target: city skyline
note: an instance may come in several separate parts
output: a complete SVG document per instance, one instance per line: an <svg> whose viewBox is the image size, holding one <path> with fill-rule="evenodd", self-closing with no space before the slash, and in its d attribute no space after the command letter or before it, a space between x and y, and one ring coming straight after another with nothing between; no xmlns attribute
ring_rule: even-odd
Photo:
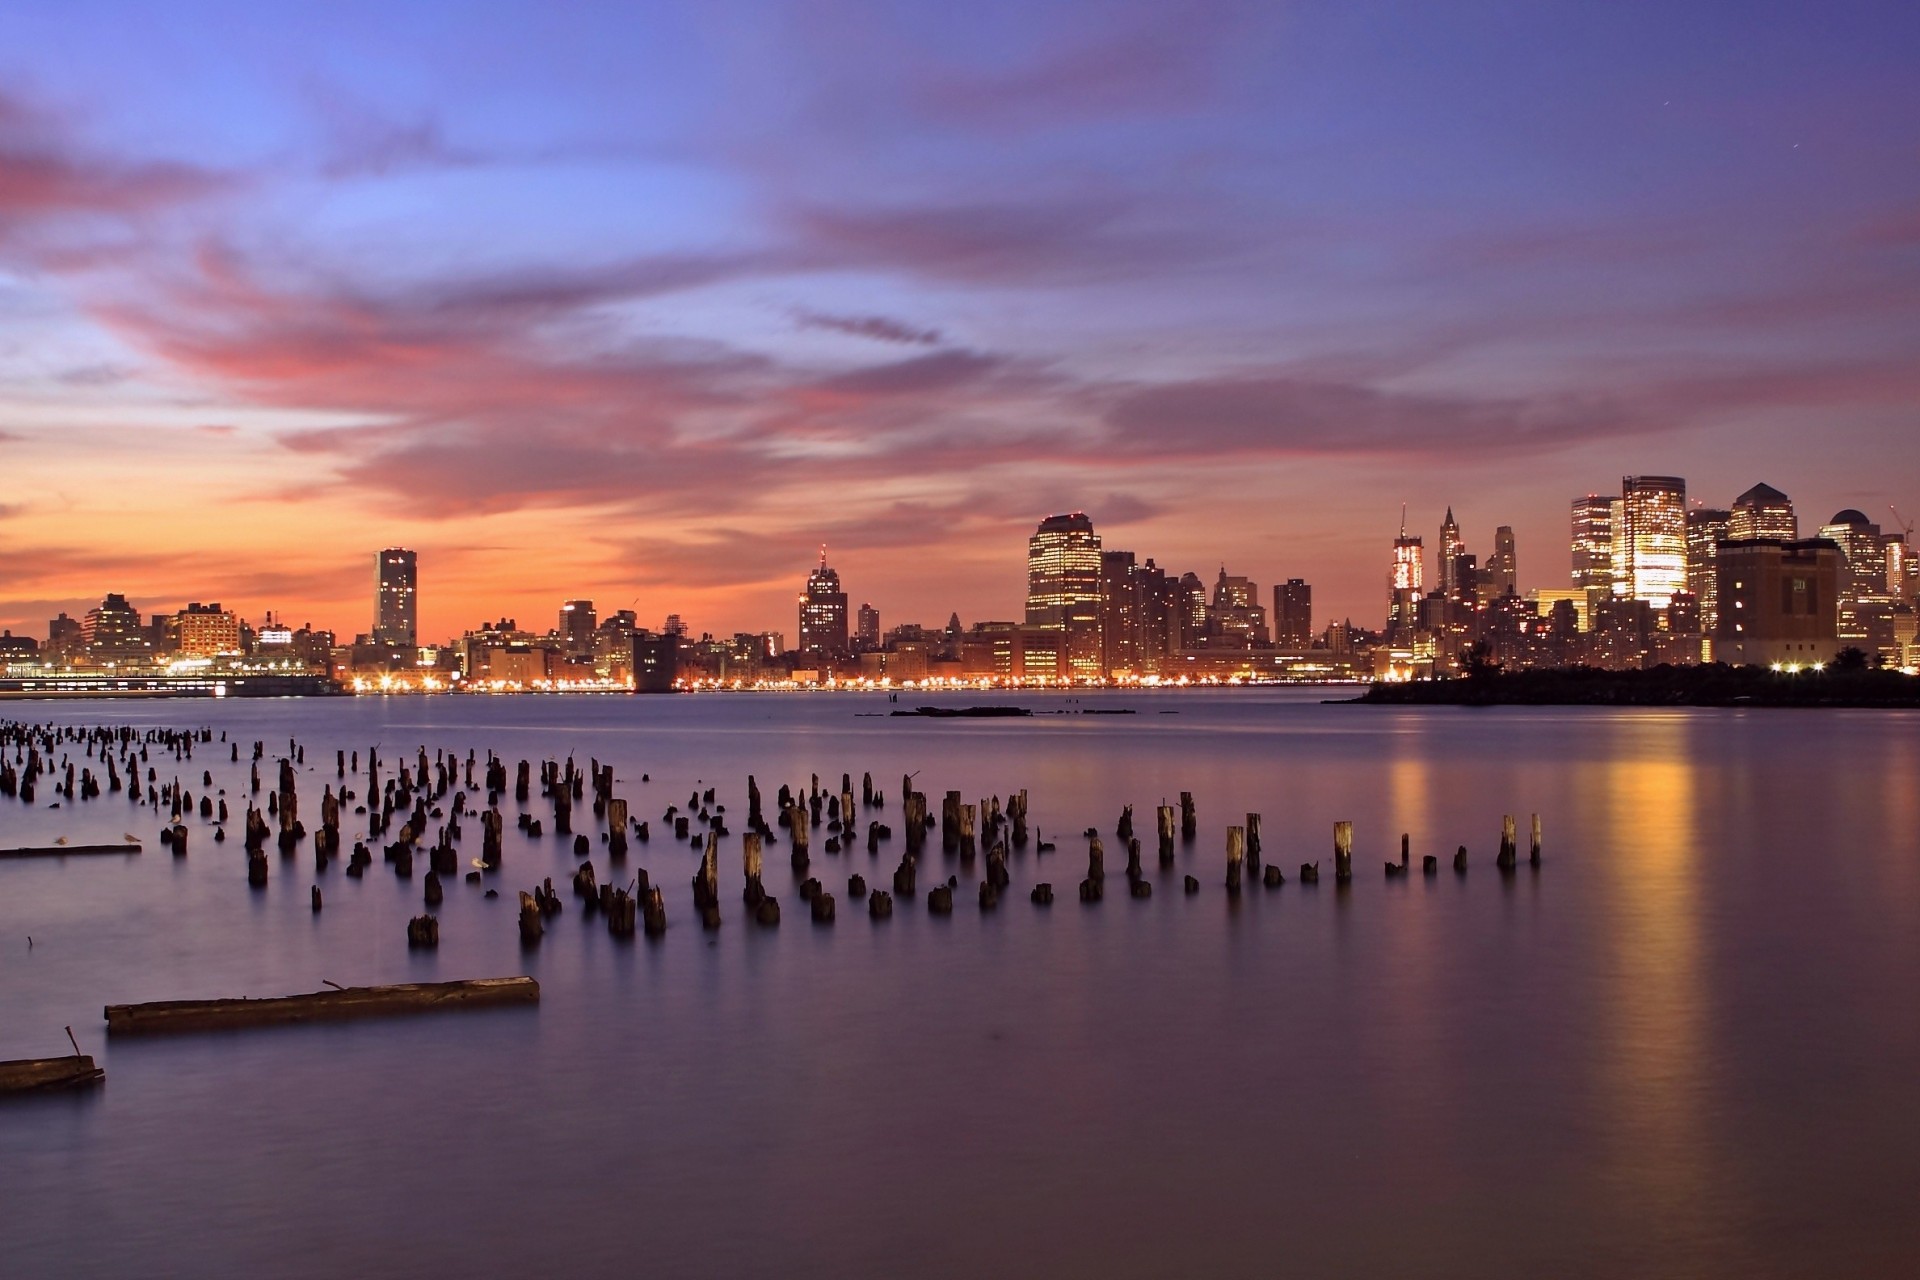
<svg viewBox="0 0 1920 1280"><path fill-rule="evenodd" d="M104 578L134 598L194 597L360 630L364 550L403 544L437 567L421 633L450 634L499 609L545 616L565 594L699 617L716 632L760 626L819 541L892 616L1006 615L1019 596L999 552L1041 512L1082 509L1124 545L1157 547L1164 563L1205 567L1225 551L1257 581L1309 580L1325 617L1372 611L1376 546L1403 501L1426 538L1449 501L1470 543L1509 523L1523 549L1558 542L1567 494L1613 474L1679 474L1717 503L1769 473L1828 510L1920 507L1911 407L1920 399L1917 193L1904 121L1920 111L1908 60L1920 15L1891 5L1827 19L1677 23L1657 10L1459 6L1398 16L1386 42L1365 14L1228 5L1000 10L992 22L912 6L859 21L653 8L557 25L510 5L468 24L427 3L385 18L382 59L365 56L357 10L265 27L185 4L83 24L58 9L0 13L0 196L0 625L19 627L93 602Z"/></svg>

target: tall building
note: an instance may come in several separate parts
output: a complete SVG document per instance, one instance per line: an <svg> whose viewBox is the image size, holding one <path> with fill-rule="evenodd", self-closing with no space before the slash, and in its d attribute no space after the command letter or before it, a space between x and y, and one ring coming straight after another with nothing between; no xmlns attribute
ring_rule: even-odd
<svg viewBox="0 0 1920 1280"><path fill-rule="evenodd" d="M639 630L633 638L632 669L635 693L665 693L674 691L677 678L679 635L670 632L657 634Z"/></svg>
<svg viewBox="0 0 1920 1280"><path fill-rule="evenodd" d="M1514 534L1511 526L1497 526L1494 543L1494 552L1486 564L1483 580L1490 584L1490 592L1494 597L1517 594L1517 559Z"/></svg>
<svg viewBox="0 0 1920 1280"><path fill-rule="evenodd" d="M1685 484L1682 478L1666 476L1624 476L1620 513L1621 523L1615 530L1616 566L1615 594L1624 598L1647 601L1654 609L1664 611L1674 593L1685 590L1687 570Z"/></svg>
<svg viewBox="0 0 1920 1280"><path fill-rule="evenodd" d="M1798 538L1797 519L1791 501L1787 495L1763 482L1755 485L1736 499L1731 510L1728 537L1733 540L1769 539L1792 541Z"/></svg>
<svg viewBox="0 0 1920 1280"><path fill-rule="evenodd" d="M1273 610L1274 642L1280 649L1306 649L1311 647L1313 638L1311 586L1302 579L1293 578L1273 588L1274 603Z"/></svg>
<svg viewBox="0 0 1920 1280"><path fill-rule="evenodd" d="M856 649L865 652L881 649L881 623L879 611L870 603L864 603L858 608L855 638Z"/></svg>
<svg viewBox="0 0 1920 1280"><path fill-rule="evenodd" d="M1747 539L1722 542L1717 550L1719 618L1714 643L1715 659L1737 665L1812 665L1830 661L1838 650L1838 596L1844 565L1839 547L1828 540Z"/></svg>
<svg viewBox="0 0 1920 1280"><path fill-rule="evenodd" d="M1140 656L1141 584L1135 553L1128 551L1103 551L1101 555L1100 594L1100 632L1103 670L1108 674L1138 669Z"/></svg>
<svg viewBox="0 0 1920 1280"><path fill-rule="evenodd" d="M376 558L377 579L373 637L374 643L403 648L417 647L417 557L413 550L391 548L380 551Z"/></svg>
<svg viewBox="0 0 1920 1280"><path fill-rule="evenodd" d="M563 650L571 656L581 657L593 655L596 647L598 620L594 604L591 600L571 600L564 603L560 610L558 620L558 633Z"/></svg>
<svg viewBox="0 0 1920 1280"><path fill-rule="evenodd" d="M218 656L239 654L241 650L240 623L235 614L222 608L219 603L207 604L194 602L174 616L173 625L177 652L182 656L211 658Z"/></svg>
<svg viewBox="0 0 1920 1280"><path fill-rule="evenodd" d="M1893 657L1892 608L1896 598L1887 591L1887 545L1879 526L1855 508L1839 511L1820 531L1820 537L1838 545L1843 558L1838 605L1838 637L1842 647L1853 646L1873 655Z"/></svg>
<svg viewBox="0 0 1920 1280"><path fill-rule="evenodd" d="M1415 628L1418 603L1424 592L1424 558L1422 538L1405 533L1404 511L1401 532L1394 542L1392 568L1390 578L1390 600L1388 620L1388 637L1391 642L1405 642Z"/></svg>
<svg viewBox="0 0 1920 1280"><path fill-rule="evenodd" d="M1101 674L1101 542L1088 516L1078 512L1044 518L1029 541L1026 624L1065 633L1066 673L1075 679L1097 679Z"/></svg>
<svg viewBox="0 0 1920 1280"><path fill-rule="evenodd" d="M80 641L88 655L97 660L123 660L147 656L151 651L151 643L141 626L140 615L121 593L109 593L99 605L87 611L80 623Z"/></svg>
<svg viewBox="0 0 1920 1280"><path fill-rule="evenodd" d="M1189 572L1182 575L1175 585L1179 648L1183 650L1199 649L1204 643L1208 624L1207 596L1205 586L1195 573Z"/></svg>
<svg viewBox="0 0 1920 1280"><path fill-rule="evenodd" d="M1699 508L1688 511L1686 521L1687 563L1687 590L1697 601L1702 633L1709 637L1714 634L1717 624L1717 545L1730 537L1731 512L1723 509Z"/></svg>
<svg viewBox="0 0 1920 1280"><path fill-rule="evenodd" d="M1584 593L1588 603L1585 613L1589 617L1601 601L1611 597L1613 590L1613 516L1616 499L1592 494L1572 500L1572 554L1571 587Z"/></svg>
<svg viewBox="0 0 1920 1280"><path fill-rule="evenodd" d="M1437 567L1440 591L1450 598L1459 598L1459 584L1457 574L1457 560L1465 551L1458 524L1449 505L1441 527L1438 555L1439 561Z"/></svg>
<svg viewBox="0 0 1920 1280"><path fill-rule="evenodd" d="M827 565L823 546L819 564L809 575L805 589L799 598L799 650L802 655L829 658L847 653L849 636L848 621L848 597L842 588L837 573Z"/></svg>
<svg viewBox="0 0 1920 1280"><path fill-rule="evenodd" d="M1144 564L1135 567L1133 574L1136 584L1138 619L1135 646L1135 659L1142 671L1155 672L1180 646L1180 609L1178 601L1178 583L1150 558Z"/></svg>

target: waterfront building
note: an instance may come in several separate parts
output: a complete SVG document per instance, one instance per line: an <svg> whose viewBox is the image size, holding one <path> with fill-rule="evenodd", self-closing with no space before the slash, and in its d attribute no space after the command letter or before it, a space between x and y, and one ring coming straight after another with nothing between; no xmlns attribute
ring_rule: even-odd
<svg viewBox="0 0 1920 1280"><path fill-rule="evenodd" d="M1838 650L1838 602L1845 561L1839 547L1829 540L1744 539L1721 542L1717 554L1719 616L1713 649L1717 660L1736 665L1817 665L1831 660Z"/></svg>
<svg viewBox="0 0 1920 1280"><path fill-rule="evenodd" d="M664 693L673 691L678 675L678 652L680 636L672 632L654 633L642 630L634 635L632 666L635 693ZM844 640L844 612L842 618Z"/></svg>
<svg viewBox="0 0 1920 1280"><path fill-rule="evenodd" d="M1101 674L1101 543L1088 516L1079 512L1049 516L1041 522L1029 541L1026 621L1029 626L1060 632L1066 637L1065 650L1068 670L1074 678L1097 679Z"/></svg>
<svg viewBox="0 0 1920 1280"><path fill-rule="evenodd" d="M597 613L591 600L580 599L564 602L559 613L557 632L563 652L574 657L590 657L595 653L598 622Z"/></svg>
<svg viewBox="0 0 1920 1280"><path fill-rule="evenodd" d="M240 655L242 650L240 621L235 614L222 608L219 603L207 604L192 602L172 618L173 649L182 657L205 658Z"/></svg>
<svg viewBox="0 0 1920 1280"><path fill-rule="evenodd" d="M799 598L799 651L803 656L814 658L842 656L848 652L848 599L836 571L827 565L823 546L818 566L809 574L805 588Z"/></svg>
<svg viewBox="0 0 1920 1280"><path fill-rule="evenodd" d="M1293 578L1273 588L1274 603L1273 610L1274 642L1281 649L1306 649L1313 646L1312 594L1310 585L1300 578Z"/></svg>
<svg viewBox="0 0 1920 1280"><path fill-rule="evenodd" d="M1786 494L1763 482L1755 485L1736 499L1731 510L1728 536L1730 540L1768 539L1790 541L1798 539L1797 518L1791 501Z"/></svg>
<svg viewBox="0 0 1920 1280"><path fill-rule="evenodd" d="M1142 565L1136 566L1132 575L1136 585L1138 619L1134 655L1140 671L1154 673L1180 648L1180 619L1179 584L1150 558Z"/></svg>
<svg viewBox="0 0 1920 1280"><path fill-rule="evenodd" d="M1656 610L1665 611L1673 594L1685 589L1687 568L1685 480L1669 476L1624 476L1619 525L1615 531L1615 594L1630 599L1645 600Z"/></svg>
<svg viewBox="0 0 1920 1280"><path fill-rule="evenodd" d="M153 649L151 638L142 628L139 614L121 593L109 593L100 603L85 614L80 623L80 642L88 657L96 661L122 662L149 656Z"/></svg>
<svg viewBox="0 0 1920 1280"><path fill-rule="evenodd" d="M1217 579L1207 621L1207 640L1210 645L1233 648L1267 647L1270 642L1265 608L1258 603L1258 586L1247 577L1228 574L1222 565Z"/></svg>
<svg viewBox="0 0 1920 1280"><path fill-rule="evenodd" d="M391 548L380 551L376 558L376 595L373 640L376 644L409 649L418 645L417 615L417 554L409 549Z"/></svg>
<svg viewBox="0 0 1920 1280"><path fill-rule="evenodd" d="M870 603L862 603L857 612L857 622L855 636L855 648L865 653L881 649L881 636L882 632L880 614L876 607Z"/></svg>

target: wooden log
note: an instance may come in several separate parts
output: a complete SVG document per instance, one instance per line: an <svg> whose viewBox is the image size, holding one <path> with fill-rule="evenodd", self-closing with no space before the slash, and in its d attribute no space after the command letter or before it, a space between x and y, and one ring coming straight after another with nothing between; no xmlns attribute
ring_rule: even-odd
<svg viewBox="0 0 1920 1280"><path fill-rule="evenodd" d="M1510 871L1515 868L1517 859L1516 820L1514 814L1503 815L1500 841L1496 859L1496 866L1503 871Z"/></svg>
<svg viewBox="0 0 1920 1280"><path fill-rule="evenodd" d="M1539 813L1533 813L1531 817L1530 832L1530 850L1529 861L1531 866L1538 867L1541 862L1542 841L1541 828L1541 819Z"/></svg>
<svg viewBox="0 0 1920 1280"><path fill-rule="evenodd" d="M1174 812L1172 806L1163 804L1158 806L1156 816L1156 826L1158 841L1158 857L1160 865L1164 867L1172 864L1174 860Z"/></svg>
<svg viewBox="0 0 1920 1280"><path fill-rule="evenodd" d="M1184 791L1180 793L1181 831L1183 840L1191 842L1195 838L1197 831L1197 815L1192 793Z"/></svg>
<svg viewBox="0 0 1920 1280"><path fill-rule="evenodd" d="M434 1012L539 1002L539 984L532 977L518 977L336 989L281 997L168 1001L104 1007L108 1034L159 1034Z"/></svg>
<svg viewBox="0 0 1920 1280"><path fill-rule="evenodd" d="M1227 831L1226 853L1227 859L1226 889L1229 897L1238 897L1241 891L1242 870L1245 853L1245 829L1238 826L1230 826Z"/></svg>
<svg viewBox="0 0 1920 1280"><path fill-rule="evenodd" d="M1334 862L1336 883L1345 884L1351 882L1352 830L1353 825L1351 821L1340 821L1335 823L1335 839Z"/></svg>
<svg viewBox="0 0 1920 1280"><path fill-rule="evenodd" d="M56 1091L93 1085L103 1081L105 1072L96 1065L92 1056L74 1055L60 1058L0 1061L0 1095Z"/></svg>
<svg viewBox="0 0 1920 1280"><path fill-rule="evenodd" d="M0 848L0 859L19 859L45 857L84 856L117 854L137 855L142 852L143 845L136 841L117 844L78 844ZM163 829L163 834L171 835L171 829Z"/></svg>

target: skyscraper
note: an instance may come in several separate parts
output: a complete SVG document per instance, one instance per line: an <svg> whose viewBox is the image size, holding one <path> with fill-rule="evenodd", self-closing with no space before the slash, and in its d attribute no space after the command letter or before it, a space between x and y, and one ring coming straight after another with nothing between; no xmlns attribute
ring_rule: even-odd
<svg viewBox="0 0 1920 1280"><path fill-rule="evenodd" d="M1100 631L1103 670L1107 673L1136 669L1139 663L1140 595L1141 584L1135 553L1128 551L1103 551L1101 555L1100 598Z"/></svg>
<svg viewBox="0 0 1920 1280"><path fill-rule="evenodd" d="M1418 602L1424 593L1424 559L1422 538L1406 534L1404 511L1401 532L1394 542L1392 569L1390 577L1390 600L1387 631L1390 642L1403 642L1408 639L1415 628Z"/></svg>
<svg viewBox="0 0 1920 1280"><path fill-rule="evenodd" d="M121 660L145 656L152 651L152 645L142 628L139 613L121 593L110 593L96 606L87 611L80 623L80 640L87 654L94 659Z"/></svg>
<svg viewBox="0 0 1920 1280"><path fill-rule="evenodd" d="M1666 476L1624 476L1620 512L1625 527L1615 529L1615 548L1620 558L1616 566L1615 594L1623 598L1647 601L1653 608L1664 611L1674 593L1685 590L1687 581L1685 483L1682 478Z"/></svg>
<svg viewBox="0 0 1920 1280"><path fill-rule="evenodd" d="M1571 586L1586 593L1589 617L1593 608L1613 593L1613 511L1616 500L1600 495L1585 495L1572 501L1572 563Z"/></svg>
<svg viewBox="0 0 1920 1280"><path fill-rule="evenodd" d="M1027 625L1066 632L1066 673L1077 679L1097 679L1101 674L1101 544L1088 516L1078 512L1044 518L1029 541L1026 619Z"/></svg>
<svg viewBox="0 0 1920 1280"><path fill-rule="evenodd" d="M401 648L417 647L417 556L413 550L391 548L380 551L376 558L376 604L373 638L376 643Z"/></svg>
<svg viewBox="0 0 1920 1280"><path fill-rule="evenodd" d="M1871 654L1890 648L1893 597L1887 592L1886 545L1879 526L1855 508L1839 511L1820 531L1819 536L1836 544L1844 557L1839 584L1837 635L1842 645L1856 646Z"/></svg>
<svg viewBox="0 0 1920 1280"><path fill-rule="evenodd" d="M1687 590L1697 599L1702 633L1711 638L1717 627L1718 578L1717 567L1717 546L1730 537L1731 512L1723 509L1699 508L1687 512Z"/></svg>
<svg viewBox="0 0 1920 1280"><path fill-rule="evenodd" d="M1764 483L1758 483L1737 498L1731 510L1729 532L1729 540L1774 539L1790 541L1798 538L1797 516L1787 495Z"/></svg>
<svg viewBox="0 0 1920 1280"><path fill-rule="evenodd" d="M1457 598L1459 591L1457 559L1465 550L1457 522L1449 505L1440 532L1438 574L1439 590L1450 598Z"/></svg>
<svg viewBox="0 0 1920 1280"><path fill-rule="evenodd" d="M855 639L856 649L867 652L876 651L881 648L881 624L879 612L871 603L863 603L858 609Z"/></svg>
<svg viewBox="0 0 1920 1280"><path fill-rule="evenodd" d="M827 565L825 550L822 546L819 565L809 574L805 589L799 598L799 651L803 656L828 658L843 655L848 651L848 598L835 571Z"/></svg>
<svg viewBox="0 0 1920 1280"><path fill-rule="evenodd" d="M1311 647L1313 636L1311 586L1302 579L1293 578L1273 588L1274 602L1273 620L1275 644L1281 649L1305 649Z"/></svg>
<svg viewBox="0 0 1920 1280"><path fill-rule="evenodd" d="M1491 595L1498 596L1517 594L1517 560L1514 534L1511 526L1497 526L1494 543L1494 551L1487 563L1483 577L1491 583Z"/></svg>

